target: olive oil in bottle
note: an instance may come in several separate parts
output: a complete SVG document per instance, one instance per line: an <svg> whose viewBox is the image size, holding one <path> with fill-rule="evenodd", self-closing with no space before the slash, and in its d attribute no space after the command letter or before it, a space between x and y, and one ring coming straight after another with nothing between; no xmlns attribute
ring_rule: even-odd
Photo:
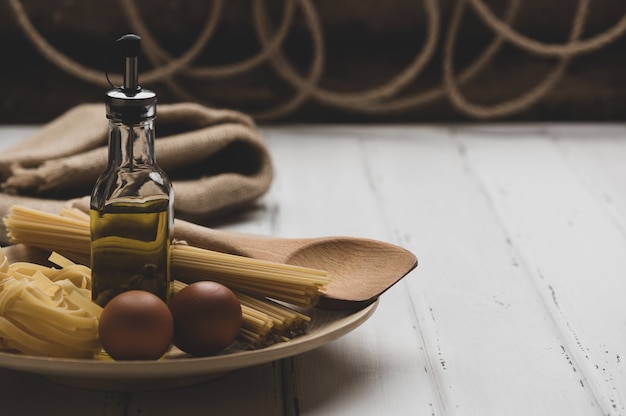
<svg viewBox="0 0 626 416"><path fill-rule="evenodd" d="M92 285L93 299L98 304L105 304L116 295L126 290L144 290L154 293L166 301L169 288L168 254L170 245L168 221L168 200L156 200L145 204L112 204L107 206L104 211L91 210L92 235L92 275L96 276Z"/></svg>
<svg viewBox="0 0 626 416"><path fill-rule="evenodd" d="M154 121L156 114L156 95L151 91L142 89L137 83L137 60L140 38L135 35L125 35L116 42L125 57L124 85L108 92L106 98L107 117L109 121L109 164L97 181L91 196L90 209L92 286L92 299L103 307L117 294L130 290L144 290L154 293L167 303L170 285L169 252L173 219L173 194L170 182L165 173L157 166L154 154Z"/></svg>

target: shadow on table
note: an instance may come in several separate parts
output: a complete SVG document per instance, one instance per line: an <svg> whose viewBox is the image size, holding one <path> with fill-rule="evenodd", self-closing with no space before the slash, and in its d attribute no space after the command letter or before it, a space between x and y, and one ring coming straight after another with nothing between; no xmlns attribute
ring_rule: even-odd
<svg viewBox="0 0 626 416"><path fill-rule="evenodd" d="M365 409L367 405L358 404L377 399L371 397L372 385L380 384L380 390L384 390L383 381L379 368L364 354L352 344L350 350L337 348L331 344L287 360L283 367L286 405L293 406L292 412L286 414L337 414L343 409ZM389 367L383 371L398 371L402 372L404 367L390 363ZM368 350L367 346L362 346L363 350Z"/></svg>

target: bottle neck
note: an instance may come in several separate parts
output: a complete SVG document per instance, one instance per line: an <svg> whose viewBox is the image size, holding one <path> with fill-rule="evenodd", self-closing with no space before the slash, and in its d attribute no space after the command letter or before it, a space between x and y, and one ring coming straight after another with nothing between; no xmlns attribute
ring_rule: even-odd
<svg viewBox="0 0 626 416"><path fill-rule="evenodd" d="M152 118L138 124L132 125L126 125L120 122L109 120L109 164L114 166L132 170L138 167L152 166L156 163L154 153L154 127Z"/></svg>

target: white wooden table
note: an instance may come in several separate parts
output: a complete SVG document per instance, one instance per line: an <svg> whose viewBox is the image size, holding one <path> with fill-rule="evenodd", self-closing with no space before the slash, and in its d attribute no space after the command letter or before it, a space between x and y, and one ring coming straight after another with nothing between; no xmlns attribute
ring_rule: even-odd
<svg viewBox="0 0 626 416"><path fill-rule="evenodd" d="M256 210L221 226L226 229L288 237L351 235L378 239L404 246L418 255L420 266L383 296L374 317L349 334L316 350L289 359L236 371L219 379L178 390L121 394L70 388L27 374L0 369L0 414L8 415L282 415L626 415L626 125L331 126L299 125L261 128L273 156L277 175L271 191L260 202ZM0 129L0 146L5 147L32 132L34 128L4 127Z"/></svg>

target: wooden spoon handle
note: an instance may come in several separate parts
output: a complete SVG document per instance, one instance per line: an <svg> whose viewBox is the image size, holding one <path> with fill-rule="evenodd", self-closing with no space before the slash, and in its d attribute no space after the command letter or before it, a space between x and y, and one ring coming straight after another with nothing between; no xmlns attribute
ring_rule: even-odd
<svg viewBox="0 0 626 416"><path fill-rule="evenodd" d="M201 248L259 259L280 262L284 262L286 256L295 248L294 241L287 239L282 239L251 235L214 229L198 225L182 220L175 220L174 230L173 235L175 240L184 241L191 245Z"/></svg>

